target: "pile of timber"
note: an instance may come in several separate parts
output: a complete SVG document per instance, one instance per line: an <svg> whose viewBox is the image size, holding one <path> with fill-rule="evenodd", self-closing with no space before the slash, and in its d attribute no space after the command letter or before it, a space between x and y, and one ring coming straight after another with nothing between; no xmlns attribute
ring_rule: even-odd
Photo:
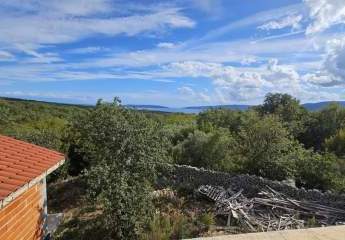
<svg viewBox="0 0 345 240"><path fill-rule="evenodd" d="M198 188L198 193L210 200L215 201L215 207L216 215L222 215L228 217L227 225L230 226L234 221L242 227L251 232L269 231L304 228L311 225L322 226L341 224L345 223L345 210L335 208L308 201L299 201L288 197L283 194L276 191L268 186L254 198L248 198L243 195L241 190L235 193L229 189L227 190L221 187L216 187L208 185L203 185Z"/></svg>

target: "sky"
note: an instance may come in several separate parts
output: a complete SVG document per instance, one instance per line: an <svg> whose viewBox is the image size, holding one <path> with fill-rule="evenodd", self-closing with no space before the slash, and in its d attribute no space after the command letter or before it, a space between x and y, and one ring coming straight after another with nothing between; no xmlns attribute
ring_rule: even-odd
<svg viewBox="0 0 345 240"><path fill-rule="evenodd" d="M339 0L67 0L0 0L0 96L62 102L67 103L93 104L100 98L110 102L116 95L125 104L152 104L174 107L227 104L260 104L268 92L288 93L305 102L345 99L345 0Z"/></svg>

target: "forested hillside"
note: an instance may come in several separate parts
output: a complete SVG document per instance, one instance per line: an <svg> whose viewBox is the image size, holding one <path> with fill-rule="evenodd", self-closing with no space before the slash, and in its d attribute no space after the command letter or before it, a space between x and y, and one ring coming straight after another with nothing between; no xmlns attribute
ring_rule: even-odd
<svg viewBox="0 0 345 240"><path fill-rule="evenodd" d="M179 224L185 220L169 218L160 219L162 215L153 214L159 204L153 202L150 196L157 174L156 163L171 163L188 165L237 174L244 173L252 174L275 180L293 179L298 187L315 188L325 191L345 192L345 109L339 105L333 104L319 111L311 112L305 109L297 99L285 94L268 94L263 104L244 111L221 109L208 110L197 115L177 114L165 114L132 110L122 106L116 98L112 104L99 101L95 107L89 108L76 106L60 105L29 101L20 101L0 99L0 133L12 136L40 145L56 149L66 153L68 161L59 178L68 178L72 176L82 176L88 198L93 204L92 208L100 208L97 215L98 227L106 237L113 239L161 239L148 237L163 227L157 223L164 220L169 227L171 236L182 229ZM78 239L77 235L70 234L66 229L58 236L62 239ZM78 223L74 229L83 229Z"/></svg>
<svg viewBox="0 0 345 240"><path fill-rule="evenodd" d="M48 103L36 101L24 100L5 98L0 98L0 133L5 135L14 136L20 139L35 143L39 145L45 146L53 149L60 150L61 148L64 130L68 122L75 116L86 112L88 108L86 107L62 104Z"/></svg>

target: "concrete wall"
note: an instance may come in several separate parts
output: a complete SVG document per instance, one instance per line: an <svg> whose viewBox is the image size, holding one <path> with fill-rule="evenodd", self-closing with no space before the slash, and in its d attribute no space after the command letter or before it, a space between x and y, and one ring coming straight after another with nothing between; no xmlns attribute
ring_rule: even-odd
<svg viewBox="0 0 345 240"><path fill-rule="evenodd" d="M263 178L251 175L232 175L227 173L211 171L210 170L200 169L194 167L177 165L160 165L160 174L157 183L159 187L165 187L170 186L186 188L191 190L197 188L201 185L207 185L222 186L226 188L230 188L236 191L243 189L246 196L250 197L254 196L266 186L266 185L290 197L300 200L316 201L320 203L345 209L345 195L339 195L328 192L322 192L318 190L311 190L299 189L295 187L287 185L281 182L268 180Z"/></svg>
<svg viewBox="0 0 345 240"><path fill-rule="evenodd" d="M43 192L45 186L43 182L41 181L23 193L14 200L9 204L0 210L0 240L15 240L19 239L28 240L35 240L42 239L43 235L42 225L43 223Z"/></svg>

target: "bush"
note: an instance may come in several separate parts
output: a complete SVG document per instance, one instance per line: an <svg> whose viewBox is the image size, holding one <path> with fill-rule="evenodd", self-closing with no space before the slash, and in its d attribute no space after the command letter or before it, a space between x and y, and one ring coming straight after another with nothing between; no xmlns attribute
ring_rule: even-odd
<svg viewBox="0 0 345 240"><path fill-rule="evenodd" d="M336 184L336 181L339 181L340 177L341 177L337 168L337 158L332 154L318 154L311 151L304 151L303 156L297 163L296 183L298 187L314 188L324 190L337 190L336 188L340 187L341 181Z"/></svg>
<svg viewBox="0 0 345 240"><path fill-rule="evenodd" d="M156 176L155 163L164 161L166 154L163 145L164 141L158 136L157 125L153 122L149 120L142 114L125 108L119 105L118 100L113 103L98 103L96 108L74 122L71 128L73 138L72 141L83 156L83 161L89 162L89 169L86 173L89 189L91 199L102 205L104 211L102 218L104 222L104 226L107 230L109 237L115 239L138 239L145 225L150 221L152 214L152 204L150 195L151 185Z"/></svg>
<svg viewBox="0 0 345 240"><path fill-rule="evenodd" d="M50 117L52 118L40 119L39 121L31 122L23 123L25 124L16 125L16 127L5 132L9 135L21 140L29 142L34 144L59 151L62 151L62 138L63 138L66 125L66 121L62 119L58 118Z"/></svg>
<svg viewBox="0 0 345 240"><path fill-rule="evenodd" d="M160 214L156 214L153 219L149 226L149 228L148 232L143 234L141 237L144 240L169 240L171 235L173 234L173 225L169 216L164 215Z"/></svg>
<svg viewBox="0 0 345 240"><path fill-rule="evenodd" d="M197 125L199 130L206 132L211 132L215 130L220 128L224 128L228 129L232 133L238 133L241 127L247 125L254 120L258 119L258 114L254 111L250 110L246 111L233 110L220 108L218 109L211 109L200 113L197 118Z"/></svg>
<svg viewBox="0 0 345 240"><path fill-rule="evenodd" d="M256 108L261 115L270 115L272 114L277 116L282 122L284 127L295 137L300 136L304 131L304 122L307 118L308 114L307 110L303 107L297 99L287 94L273 93L268 93L265 98L264 103Z"/></svg>
<svg viewBox="0 0 345 240"><path fill-rule="evenodd" d="M314 112L310 114L308 119L305 123L305 133L298 138L303 143L306 148L312 148L317 151L323 151L325 148L325 140L337 134L338 131L344 126L345 122L345 108L337 104L332 104L318 112Z"/></svg>
<svg viewBox="0 0 345 240"><path fill-rule="evenodd" d="M203 224L208 228L211 226L215 224L215 217L213 213L203 213L199 218L199 222Z"/></svg>
<svg viewBox="0 0 345 240"><path fill-rule="evenodd" d="M238 154L238 165L242 168L242 172L257 175L271 179L282 180L294 175L295 166L295 154L299 146L293 139L287 130L283 126L277 117L269 115L251 125L248 125L242 128L240 132L237 144Z"/></svg>
<svg viewBox="0 0 345 240"><path fill-rule="evenodd" d="M143 233L141 237L142 240L160 240L179 239L183 239L187 237L192 237L190 226L191 227L187 220L187 218L181 213L174 212L169 215L159 213L155 215L146 233Z"/></svg>
<svg viewBox="0 0 345 240"><path fill-rule="evenodd" d="M344 158L345 156L345 128L342 128L333 136L327 139L326 139L325 143L326 149L327 151L332 152L338 156Z"/></svg>
<svg viewBox="0 0 345 240"><path fill-rule="evenodd" d="M197 167L202 167L211 169L215 170L226 171L234 171L236 168L233 161L233 157L235 144L235 140L227 129L219 129L209 133L207 133L197 130L192 133L190 133L186 139L178 144L174 149L174 156L178 164L182 164L189 165Z"/></svg>

